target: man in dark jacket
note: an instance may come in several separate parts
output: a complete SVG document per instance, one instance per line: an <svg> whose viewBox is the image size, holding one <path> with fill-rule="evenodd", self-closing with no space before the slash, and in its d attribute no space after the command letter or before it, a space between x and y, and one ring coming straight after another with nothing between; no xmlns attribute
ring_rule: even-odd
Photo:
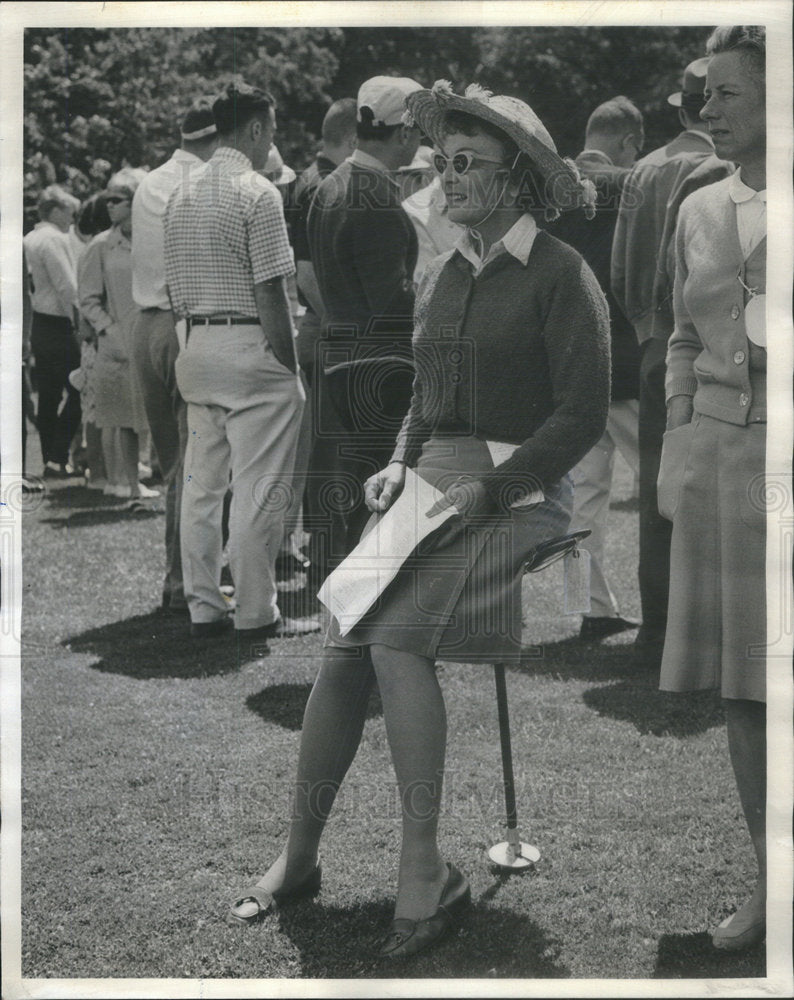
<svg viewBox="0 0 794 1000"><path fill-rule="evenodd" d="M310 533L311 585L316 589L331 569L330 552L341 553L345 547L346 524L343 515L328 499L328 483L338 476L340 443L345 434L329 396L321 367L316 364L324 310L311 257L307 226L309 209L320 183L351 155L356 145L356 99L351 97L335 101L326 112L322 124L322 147L311 164L298 178L292 203L287 212L287 221L291 226L297 273L299 300L306 309L298 324L297 346L299 362L307 383L307 402L304 420L310 420L312 436L303 502L303 528Z"/></svg>
<svg viewBox="0 0 794 1000"><path fill-rule="evenodd" d="M347 433L338 492L350 498L346 550L355 545L367 513L363 503L362 481L386 465L411 397L412 378L411 343L414 296L413 274L417 255L417 240L414 227L400 204L400 189L389 173L412 161L420 140L419 129L402 123L405 96L421 87L411 79L379 76L364 82L357 97L357 149L319 185L308 216L308 235L312 262L323 307L322 340L319 362L325 373L330 396Z"/></svg>
<svg viewBox="0 0 794 1000"><path fill-rule="evenodd" d="M636 476L639 468L638 440L639 349L633 328L616 302L609 285L613 237L624 184L644 140L642 115L627 97L619 96L601 105L593 111L587 123L585 149L576 159L580 172L594 183L598 195L595 219L587 220L582 210L565 214L549 229L554 235L576 248L591 267L607 297L610 311L611 354L611 400L606 431L596 445L573 470L575 489L572 529L589 529L592 533L583 545L591 555L590 577L591 611L583 618L580 635L584 640L595 640L638 626L637 622L620 616L616 599L608 583L604 559L604 545L615 454L618 449Z"/></svg>
<svg viewBox="0 0 794 1000"><path fill-rule="evenodd" d="M643 623L636 640L637 664L653 669L660 665L667 620L671 524L658 513L656 485L666 416L664 385L667 342L673 330L669 296L673 283L661 281L666 276L667 248L674 232L679 201L675 192L690 189L686 179L707 161L714 163L714 146L706 123L700 119L708 58L695 59L684 70L681 89L667 97L668 104L676 109L682 130L669 143L645 155L633 168L625 186L613 244L611 284L616 298L633 325L640 347L639 440L640 459L639 576ZM712 183L733 169L724 163L708 170L701 183Z"/></svg>

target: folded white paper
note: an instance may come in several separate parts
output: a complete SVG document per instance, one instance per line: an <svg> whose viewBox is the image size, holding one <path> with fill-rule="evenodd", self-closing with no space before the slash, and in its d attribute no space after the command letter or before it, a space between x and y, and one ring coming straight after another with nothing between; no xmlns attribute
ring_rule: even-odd
<svg viewBox="0 0 794 1000"><path fill-rule="evenodd" d="M394 578L402 565L421 540L435 530L457 511L453 505L430 517L425 514L444 494L407 468L404 489L391 508L382 515L350 554L326 579L317 595L319 599L338 620L341 635L345 636L372 606L380 595Z"/></svg>

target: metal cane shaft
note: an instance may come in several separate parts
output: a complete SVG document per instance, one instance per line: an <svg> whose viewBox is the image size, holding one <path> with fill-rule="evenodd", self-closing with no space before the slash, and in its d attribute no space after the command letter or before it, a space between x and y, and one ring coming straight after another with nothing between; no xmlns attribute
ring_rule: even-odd
<svg viewBox="0 0 794 1000"><path fill-rule="evenodd" d="M517 817L510 731L509 716L504 665L500 663L494 665L502 761L505 796L505 805L508 831L515 831L517 827Z"/></svg>

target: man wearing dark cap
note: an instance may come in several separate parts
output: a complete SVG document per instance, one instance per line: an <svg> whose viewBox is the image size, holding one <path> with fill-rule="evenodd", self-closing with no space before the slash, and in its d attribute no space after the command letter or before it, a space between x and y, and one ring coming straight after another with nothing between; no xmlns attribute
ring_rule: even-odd
<svg viewBox="0 0 794 1000"><path fill-rule="evenodd" d="M143 395L147 418L166 491L165 543L166 551L166 571L162 595L162 608L170 613L187 614L182 575L179 529L183 462L187 438L185 406L177 386L174 368L179 349L174 318L166 286L163 219L170 195L179 182L209 159L217 146L218 138L210 98L202 98L188 111L181 125L181 145L166 162L146 175L137 188L132 203L133 238L132 242L133 296L141 311L134 330L134 360Z"/></svg>
<svg viewBox="0 0 794 1000"><path fill-rule="evenodd" d="M323 306L322 363L334 405L347 432L344 455L340 455L343 477L340 490L349 493L351 504L347 534L347 549L357 541L367 512L363 502L362 481L385 465L410 402L412 382L411 342L414 295L413 275L417 256L417 237L412 223L401 206L399 185L388 175L413 160L421 137L418 129L402 123L406 95L422 88L416 81L401 77L377 76L363 83L357 97L357 149L319 185L307 219L311 257Z"/></svg>
<svg viewBox="0 0 794 1000"><path fill-rule="evenodd" d="M713 154L714 147L706 125L700 119L708 58L701 58L689 63L684 72L681 90L669 96L668 103L677 109L683 130L671 142L639 159L625 183L617 220L611 260L611 286L616 300L634 327L641 350L639 412L640 490L639 575L643 622L636 640L638 662L656 669L660 664L667 619L671 525L658 513L656 489L662 435L665 427L664 376L667 341L672 331L672 321L661 323L655 309L654 290L658 268L665 255L662 243L670 197L687 176Z"/></svg>
<svg viewBox="0 0 794 1000"><path fill-rule="evenodd" d="M275 571L285 512L290 503L294 460L305 395L298 374L292 323L285 282L295 269L279 191L263 174L276 127L275 102L268 93L238 81L229 85L212 106L220 143L205 168L180 183L169 199L165 217L165 258L168 289L174 313L186 320L186 343L175 365L178 386L187 404L188 442L185 458L181 521L182 563L193 637L208 639L229 629L226 599L220 589L223 500L231 479L228 547L236 601L234 624L238 640L263 640L278 633L279 623Z"/></svg>

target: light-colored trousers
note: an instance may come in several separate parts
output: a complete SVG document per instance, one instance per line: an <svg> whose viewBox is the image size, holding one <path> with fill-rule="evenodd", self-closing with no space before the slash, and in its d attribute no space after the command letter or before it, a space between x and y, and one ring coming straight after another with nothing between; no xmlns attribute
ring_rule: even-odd
<svg viewBox="0 0 794 1000"><path fill-rule="evenodd" d="M260 325L216 326L195 325L189 332L186 345L176 362L177 384L187 404L188 443L185 457L181 517L181 545L185 593L193 622L208 622L224 617L228 606L219 588L222 562L222 511L225 492L231 485L232 495L229 519L229 564L235 585L235 628L255 628L272 623L279 617L274 564L279 551L285 514L292 502L292 475L305 395L299 376L289 371L274 357Z"/></svg>
<svg viewBox="0 0 794 1000"><path fill-rule="evenodd" d="M580 544L591 554L590 573L591 617L618 615L618 605L607 579L605 564L605 539L616 448L620 452L635 475L639 474L638 420L639 406L638 399L611 401L605 433L573 470L574 494L574 510L570 531L589 529L592 534Z"/></svg>

